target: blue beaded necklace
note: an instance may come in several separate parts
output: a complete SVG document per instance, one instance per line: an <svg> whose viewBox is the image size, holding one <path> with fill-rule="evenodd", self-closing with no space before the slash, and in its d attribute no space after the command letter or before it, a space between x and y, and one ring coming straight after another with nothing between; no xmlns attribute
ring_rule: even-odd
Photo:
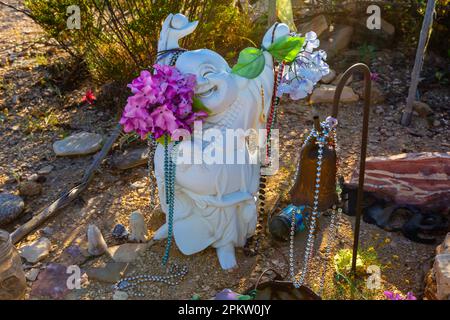
<svg viewBox="0 0 450 320"><path fill-rule="evenodd" d="M168 208L167 220L168 228L168 232L167 243L162 261L162 265L166 265L168 261L172 242L173 228L173 216L174 212L175 192L176 157L179 141L175 141L171 152L169 152L169 140L167 135L164 135L164 176L166 199L166 204Z"/></svg>

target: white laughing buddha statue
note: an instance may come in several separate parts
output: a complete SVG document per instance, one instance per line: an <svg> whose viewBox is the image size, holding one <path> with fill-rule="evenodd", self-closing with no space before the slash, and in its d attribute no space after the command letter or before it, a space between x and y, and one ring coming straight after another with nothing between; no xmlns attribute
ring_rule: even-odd
<svg viewBox="0 0 450 320"><path fill-rule="evenodd" d="M237 266L234 247L243 247L247 239L254 234L257 222L256 197L259 182L260 166L256 164L202 164L177 164L176 168L173 231L175 242L183 254L190 255L201 251L210 246L215 247L220 264L223 269L231 269ZM183 73L196 74L197 86L195 90L196 95L211 112L203 125L203 130L214 128L223 132L227 129L256 129L265 128L264 117L268 113L273 93L274 75L272 55L264 51L265 61L264 71L255 79L248 79L232 73L228 63L216 52L204 49L183 52L176 61L176 67ZM194 31L198 22L189 22L185 16L177 14L168 17L164 23L161 33L158 50L161 51L178 48L178 40ZM164 148L160 143L155 153L155 171L162 210L167 214L166 196L164 185ZM261 45L266 48L275 40L290 33L286 24L278 24L268 30ZM204 150L210 142L192 139L180 142L179 149L183 149L183 145L188 144L194 150ZM155 234L154 239L163 239L168 237L168 227L166 222ZM168 64L170 59L170 55L157 62Z"/></svg>

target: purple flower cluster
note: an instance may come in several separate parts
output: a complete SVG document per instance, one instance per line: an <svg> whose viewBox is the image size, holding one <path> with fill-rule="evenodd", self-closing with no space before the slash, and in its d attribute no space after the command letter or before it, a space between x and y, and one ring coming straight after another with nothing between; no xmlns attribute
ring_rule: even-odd
<svg viewBox="0 0 450 320"><path fill-rule="evenodd" d="M417 300L417 299L413 294L412 292L408 292L406 296L404 297L397 293L395 293L391 291L384 291L384 294L388 300Z"/></svg>
<svg viewBox="0 0 450 320"><path fill-rule="evenodd" d="M191 74L183 74L175 67L157 64L153 66L155 71L153 74L146 70L142 71L139 77L135 78L128 86L131 90L133 95L129 97L121 118L120 123L123 127L125 132L135 131L144 140L150 133L155 140L166 134L170 136L178 129L185 129L192 133L193 123L197 120L202 121L208 116L207 112L200 110L196 111L193 109L194 91L196 80L195 76Z"/></svg>

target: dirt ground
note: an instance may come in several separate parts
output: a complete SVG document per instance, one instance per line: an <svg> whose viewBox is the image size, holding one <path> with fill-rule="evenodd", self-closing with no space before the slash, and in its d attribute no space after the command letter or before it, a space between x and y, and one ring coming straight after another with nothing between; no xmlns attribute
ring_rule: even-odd
<svg viewBox="0 0 450 320"><path fill-rule="evenodd" d="M116 122L115 111L100 102L95 106L78 106L86 89L93 88L96 93L100 88L85 80L72 90L61 90L49 71L56 65L64 65L69 59L53 42L45 38L42 30L22 14L0 6L0 177L0 192L18 192L18 179L25 179L46 165L54 166L43 185L42 195L25 198L26 208L24 215L5 229L12 231L57 198L61 192L78 181L93 157L56 157L52 149L53 142L72 133L86 131L109 135ZM86 232L88 224L97 224L109 244L113 244L110 234L115 224L121 223L127 226L130 213L139 210L145 217L151 236L164 222L163 213L152 211L148 204L148 187L147 169L143 167L122 171L115 170L107 160L87 190L82 194L81 198L49 220L16 245L20 247L44 235L50 239L52 246L51 255L37 265L43 268L50 262L61 262L63 250L73 244L83 245L86 241ZM431 88L422 98L434 109L434 118L427 120L414 115L412 126L405 128L399 124L402 106L405 101L410 67L413 58L409 52L379 51L371 68L381 76L379 81L386 97L385 103L373 107L370 117L368 156L374 156L423 151L449 151L448 127L450 94L449 89ZM206 300L225 287L241 293L254 285L257 275L266 267L274 267L285 275L288 265L284 258L288 256L288 243L273 244L269 238L260 258L245 256L242 250L237 251L238 269L229 273L221 270L214 250L210 248L191 256L184 256L174 247L171 253L171 260L188 266L188 274L183 282L173 287L159 283L148 283L144 289L146 299L189 299L196 293ZM360 244L362 248L375 247L382 266L382 288L374 291L372 298L383 299L383 290L397 290L403 293L411 291L420 297L423 290L423 278L434 256L435 246L411 242L398 233L390 233L362 222ZM296 155L302 142L299 136L311 127L311 107L304 103L295 103L282 101L280 115L280 172L269 180L268 204L272 204L276 195L286 189L291 179ZM358 162L362 116L362 102L352 105L343 105L340 110L338 135L340 174L348 178ZM164 273L159 263L166 245L165 241L154 244L130 266L128 275ZM70 299L112 299L112 284L90 281L84 288L73 293ZM316 241L316 246L321 248L313 259L309 285L316 289L324 263L322 237L326 233L329 217L325 217L323 229ZM354 218L344 215L340 218L336 249L352 247ZM335 298L331 271L327 273L325 297ZM105 256L87 262L83 267L100 265L109 259ZM356 60L348 59L333 67L342 71ZM323 118L330 112L331 106L315 106ZM296 237L296 249L298 254L304 251L302 237ZM296 267L300 271L301 259L297 256Z"/></svg>

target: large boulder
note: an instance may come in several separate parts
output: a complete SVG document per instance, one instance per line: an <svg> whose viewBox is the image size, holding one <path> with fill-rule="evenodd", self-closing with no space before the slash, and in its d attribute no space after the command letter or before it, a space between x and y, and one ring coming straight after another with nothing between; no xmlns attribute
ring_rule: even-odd
<svg viewBox="0 0 450 320"><path fill-rule="evenodd" d="M328 58L332 58L340 52L348 47L351 42L354 29L350 26L343 25L341 26L337 26L333 31L324 33L320 39L320 47L318 48L325 50L327 53Z"/></svg>
<svg viewBox="0 0 450 320"><path fill-rule="evenodd" d="M324 15L320 15L315 17L310 21L305 23L300 24L297 28L299 33L303 35L308 32L310 31L314 31L317 35L318 37L329 28L328 23L325 16Z"/></svg>
<svg viewBox="0 0 450 320"><path fill-rule="evenodd" d="M389 156L371 157L367 159L366 164L365 181L364 190L373 193L380 198L400 204L406 204L415 205L424 209L436 211L446 210L450 201L450 152L445 153L431 152L424 152L420 153L407 153ZM351 177L349 184L357 187L359 175L357 169Z"/></svg>

